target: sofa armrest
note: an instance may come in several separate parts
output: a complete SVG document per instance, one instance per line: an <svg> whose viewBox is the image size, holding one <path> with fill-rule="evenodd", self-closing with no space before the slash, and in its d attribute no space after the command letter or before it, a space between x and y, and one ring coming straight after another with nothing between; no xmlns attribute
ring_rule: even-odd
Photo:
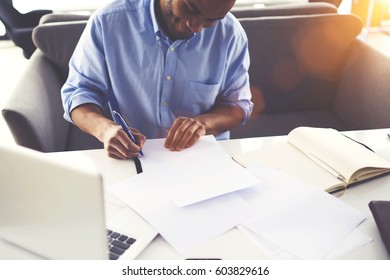
<svg viewBox="0 0 390 280"><path fill-rule="evenodd" d="M350 49L336 92L334 108L335 114L352 130L383 128L390 128L390 85L389 81L390 73L390 58L381 53L359 40L355 40Z"/></svg>
<svg viewBox="0 0 390 280"><path fill-rule="evenodd" d="M52 64L38 49L32 57L26 70L7 103L2 112L5 119L15 139L16 143L26 147L45 152L58 151L65 150L69 125L62 117L63 108L61 102L60 91L62 84Z"/></svg>
<svg viewBox="0 0 390 280"><path fill-rule="evenodd" d="M79 21L88 20L90 16L91 15L83 15L68 13L50 13L52 14L47 14L42 17L39 22L40 25L48 23L61 22Z"/></svg>

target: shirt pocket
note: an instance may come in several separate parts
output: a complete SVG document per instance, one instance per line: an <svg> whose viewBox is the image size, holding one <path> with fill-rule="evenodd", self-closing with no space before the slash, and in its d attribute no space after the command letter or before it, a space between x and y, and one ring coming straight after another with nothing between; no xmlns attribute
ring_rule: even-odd
<svg viewBox="0 0 390 280"><path fill-rule="evenodd" d="M188 112L190 116L198 115L205 113L211 109L214 105L216 101L220 88L221 83L212 84L208 84L192 81L188 81L187 84L183 99L184 105L183 107L187 108L189 112Z"/></svg>

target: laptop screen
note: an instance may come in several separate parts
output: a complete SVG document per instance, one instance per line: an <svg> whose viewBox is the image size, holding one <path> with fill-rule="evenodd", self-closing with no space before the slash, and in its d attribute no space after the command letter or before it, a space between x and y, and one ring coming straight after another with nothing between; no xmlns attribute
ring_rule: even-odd
<svg viewBox="0 0 390 280"><path fill-rule="evenodd" d="M107 259L107 235L105 227L104 210L103 186L101 177L89 159L80 156L77 167L62 158L58 158L17 146L0 146L0 239L45 259Z"/></svg>

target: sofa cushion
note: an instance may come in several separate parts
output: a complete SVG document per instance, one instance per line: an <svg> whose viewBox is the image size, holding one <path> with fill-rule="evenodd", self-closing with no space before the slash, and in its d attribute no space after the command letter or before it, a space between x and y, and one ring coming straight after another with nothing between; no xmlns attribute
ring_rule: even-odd
<svg viewBox="0 0 390 280"><path fill-rule="evenodd" d="M33 40L38 49L56 65L65 79L68 74L69 68L68 64L80 37L87 23L86 19L81 21L59 22L52 22L43 24L36 27L33 32Z"/></svg>
<svg viewBox="0 0 390 280"><path fill-rule="evenodd" d="M348 62L344 65L343 76L338 85L338 90L336 96L334 110L337 116L345 122L351 130L382 128L390 128L390 84L389 80L390 74L390 57L382 53L360 40L356 40L353 44L353 48L349 53Z"/></svg>
<svg viewBox="0 0 390 280"><path fill-rule="evenodd" d="M274 113L301 110L331 109L333 102L336 84L339 78L343 63L351 43L361 31L362 25L361 20L354 15L322 14L320 15L302 15L296 16L245 18L239 19L248 36L251 65L249 70L251 86L254 99L261 100L261 104L256 108L255 113Z"/></svg>

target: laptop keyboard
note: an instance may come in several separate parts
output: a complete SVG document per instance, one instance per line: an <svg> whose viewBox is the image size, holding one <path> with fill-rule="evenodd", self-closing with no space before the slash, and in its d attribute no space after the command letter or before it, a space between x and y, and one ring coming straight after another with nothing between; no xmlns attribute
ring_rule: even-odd
<svg viewBox="0 0 390 280"><path fill-rule="evenodd" d="M109 259L111 260L115 260L117 259L137 241L133 238L128 236L108 229L107 231L108 237L108 243Z"/></svg>

